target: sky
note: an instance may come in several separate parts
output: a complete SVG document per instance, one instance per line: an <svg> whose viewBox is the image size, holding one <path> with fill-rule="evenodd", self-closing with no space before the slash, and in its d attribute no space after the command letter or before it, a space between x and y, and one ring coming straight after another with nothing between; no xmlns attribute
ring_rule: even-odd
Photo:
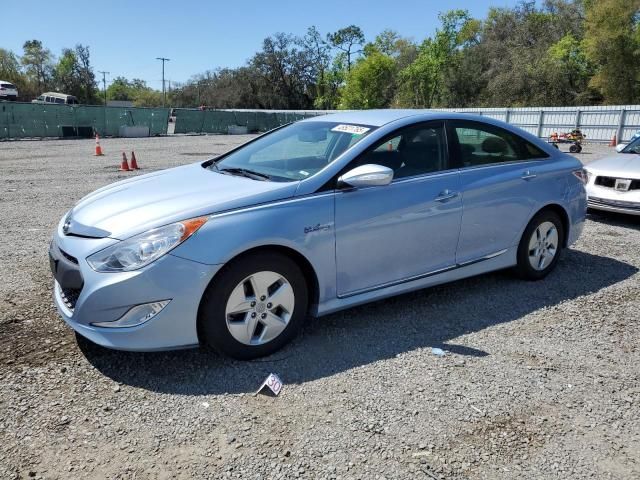
<svg viewBox="0 0 640 480"><path fill-rule="evenodd" d="M362 28L368 41L387 28L395 30L403 36L419 41L432 34L438 25L438 12L456 8L467 9L475 18L484 18L490 6L503 7L514 6L518 0L397 0L391 1L369 0L325 0L321 2L281 0L235 0L216 1L194 0L151 1L133 0L104 0L100 2L82 2L67 0L45 1L26 0L3 2L0 13L4 20L0 26L0 47L21 55L23 42L37 38L58 57L63 48L72 47L79 43L90 46L91 62L95 71L108 71L107 82L117 76L144 79L152 88L161 89L161 63L155 57L166 57L171 60L165 64L165 78L174 82L184 82L195 74L221 67L240 67L260 48L264 38L278 31L303 36L309 26L315 25L323 35L354 23Z"/></svg>

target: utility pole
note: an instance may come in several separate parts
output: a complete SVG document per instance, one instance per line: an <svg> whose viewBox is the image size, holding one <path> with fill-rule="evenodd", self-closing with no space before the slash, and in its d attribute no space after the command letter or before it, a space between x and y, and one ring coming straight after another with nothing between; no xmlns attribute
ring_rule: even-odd
<svg viewBox="0 0 640 480"><path fill-rule="evenodd" d="M165 107L166 103L166 98L165 77L165 62L170 61L170 58L158 57L155 59L162 61L162 79L163 99L163 107Z"/></svg>
<svg viewBox="0 0 640 480"><path fill-rule="evenodd" d="M98 73L101 73L103 77L103 86L104 102L105 107L107 105L107 101L106 82L106 75L110 74L110 72L102 71L98 71Z"/></svg>

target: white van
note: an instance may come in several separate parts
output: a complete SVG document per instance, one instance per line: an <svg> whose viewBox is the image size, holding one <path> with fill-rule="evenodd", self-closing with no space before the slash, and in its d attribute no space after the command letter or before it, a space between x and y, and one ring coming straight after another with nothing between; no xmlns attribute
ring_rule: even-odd
<svg viewBox="0 0 640 480"><path fill-rule="evenodd" d="M43 103L62 104L66 104L71 105L79 103L75 96L54 92L45 92L36 99L32 100L32 103Z"/></svg>

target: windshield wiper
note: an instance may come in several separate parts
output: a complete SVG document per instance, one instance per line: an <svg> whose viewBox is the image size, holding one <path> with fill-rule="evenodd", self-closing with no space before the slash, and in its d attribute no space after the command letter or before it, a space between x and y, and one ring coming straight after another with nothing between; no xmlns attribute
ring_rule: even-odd
<svg viewBox="0 0 640 480"><path fill-rule="evenodd" d="M250 178L262 180L271 180L271 177L269 175L243 168L232 167L234 168L221 168L223 169L218 168L218 171L223 172L229 172L229 174L236 174Z"/></svg>

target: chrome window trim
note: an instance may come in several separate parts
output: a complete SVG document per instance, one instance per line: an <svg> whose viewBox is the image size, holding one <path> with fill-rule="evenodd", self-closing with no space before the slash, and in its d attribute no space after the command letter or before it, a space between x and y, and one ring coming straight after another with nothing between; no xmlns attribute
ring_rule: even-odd
<svg viewBox="0 0 640 480"><path fill-rule="evenodd" d="M504 165L514 165L530 163L541 162L548 160L548 158L544 158L542 159L535 159L517 160L506 162L496 162L488 164L467 166L462 166L458 169L462 172L463 171L480 169L490 167L488 168L496 167Z"/></svg>

